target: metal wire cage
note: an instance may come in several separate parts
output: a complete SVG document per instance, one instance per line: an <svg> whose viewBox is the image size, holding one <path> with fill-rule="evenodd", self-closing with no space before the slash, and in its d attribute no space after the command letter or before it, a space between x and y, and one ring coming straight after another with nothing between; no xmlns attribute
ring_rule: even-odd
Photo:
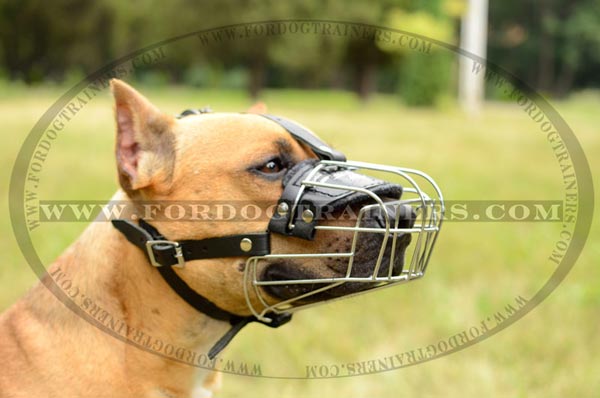
<svg viewBox="0 0 600 398"><path fill-rule="evenodd" d="M344 231L352 236L349 250L342 252L298 253L281 253L250 257L246 263L244 278L244 292L248 307L260 321L270 322L269 313L290 313L309 307L407 282L420 278L425 274L443 219L445 208L441 191L433 179L421 171L406 168L352 161L343 162L322 160L315 165L315 172L308 174L301 184L301 190L310 190L313 186L337 190L360 192L372 199L366 204L362 204L356 215L355 224L350 226L316 225L315 229L323 231ZM335 258L345 260L345 271L337 276L305 279L265 280L263 273L266 265L275 261L305 260L313 258L323 260ZM320 168L336 167L363 174L376 174L390 181L398 182L403 188L401 197L395 198L381 197L367 189L321 182L314 178ZM369 275L355 275L355 260L359 238L369 234L378 234L379 248L368 265ZM292 298L276 299L265 292L270 286L312 286ZM311 301L311 297L348 283L361 287L349 294ZM393 217L390 209L408 206L414 211L414 223L409 227L399 225L400 217ZM385 221L375 226L365 224L366 216L375 209L379 209ZM411 237L410 244L401 252L396 251L397 241L408 233ZM403 265L398 269L392 266L399 256L403 256ZM301 192L299 192L291 211L298 211Z"/></svg>

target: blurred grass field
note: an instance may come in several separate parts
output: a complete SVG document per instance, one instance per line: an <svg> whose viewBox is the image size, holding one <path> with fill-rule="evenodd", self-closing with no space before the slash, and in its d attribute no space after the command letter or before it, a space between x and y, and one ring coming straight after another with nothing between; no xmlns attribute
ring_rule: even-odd
<svg viewBox="0 0 600 398"><path fill-rule="evenodd" d="M471 327L502 308L519 295L529 298L540 288L554 270L547 259L560 227L554 223L445 223L426 278L417 282L298 313L293 323L277 330L251 325L229 346L226 357L261 364L265 374L303 374L307 365L341 363L374 359L429 345ZM563 199L560 171L549 147L532 122L516 106L502 103L488 103L479 117L469 118L450 105L443 109L406 109L394 97L378 96L365 105L346 92L266 91L263 97L271 113L289 116L312 128L351 159L392 164L421 169L434 177L449 200L473 199ZM382 374L331 380L274 380L228 375L219 397L253 396L268 397L478 396L501 397L521 397L600 396L600 268L600 227L596 217L585 251L568 277L544 303L510 328L473 347L435 361ZM107 91L87 105L65 129L45 164L40 191L46 199L109 199L117 187L114 166L112 104ZM26 135L43 112L67 89L63 87L25 88L13 85L0 87L0 118L5 139L0 149L1 228L0 309L5 309L37 281L23 258L12 235L7 202L8 185L13 162ZM176 113L188 107L211 106L214 111L243 111L252 103L243 93L235 91L203 91L178 87L160 88L143 87L139 89L165 112ZM585 150L593 172L600 172L600 94L587 92L553 104L571 126ZM43 226L33 236L44 261L52 261L86 226L75 223Z"/></svg>

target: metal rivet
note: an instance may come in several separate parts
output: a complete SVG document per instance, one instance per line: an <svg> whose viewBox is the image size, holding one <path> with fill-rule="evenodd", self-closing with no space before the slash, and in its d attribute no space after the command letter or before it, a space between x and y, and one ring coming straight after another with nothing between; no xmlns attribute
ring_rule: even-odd
<svg viewBox="0 0 600 398"><path fill-rule="evenodd" d="M251 239L247 238L243 238L240 243L240 247L242 251L247 252L249 252L252 248L252 243Z"/></svg>
<svg viewBox="0 0 600 398"><path fill-rule="evenodd" d="M289 210L289 207L287 203L286 202L282 202L278 205L277 209L277 213L281 216L285 216Z"/></svg>
<svg viewBox="0 0 600 398"><path fill-rule="evenodd" d="M314 217L314 215L312 211L308 209L307 209L302 212L302 220L306 223L310 223L313 221Z"/></svg>

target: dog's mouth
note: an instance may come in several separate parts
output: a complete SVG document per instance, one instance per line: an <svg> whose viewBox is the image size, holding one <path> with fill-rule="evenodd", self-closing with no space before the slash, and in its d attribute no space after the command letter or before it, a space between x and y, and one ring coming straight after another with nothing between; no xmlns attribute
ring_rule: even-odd
<svg viewBox="0 0 600 398"><path fill-rule="evenodd" d="M375 276L376 261L381 257L376 277L398 276L402 273L405 263L406 252L411 240L411 233L398 234L395 240L389 236L383 249L384 234L358 232L354 254L351 265L348 257L324 257L320 262L312 261L308 264L299 259L295 260L286 259L269 263L264 269L261 280L283 283L263 286L264 291L271 296L280 300L286 300L295 299L297 304L305 304L332 299L360 292L373 287L373 283L347 281L353 278L369 278ZM414 211L407 206L410 210L398 221L391 219L397 228L412 228L416 217ZM368 227L372 226L383 227L381 217L374 216L366 218L361 226ZM351 253L351 239L341 239L337 238L337 242L344 241L344 246L339 248L341 252Z"/></svg>

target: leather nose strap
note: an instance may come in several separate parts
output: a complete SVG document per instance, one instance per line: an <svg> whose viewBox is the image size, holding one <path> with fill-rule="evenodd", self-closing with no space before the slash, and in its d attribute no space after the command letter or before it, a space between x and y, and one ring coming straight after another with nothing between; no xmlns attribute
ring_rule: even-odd
<svg viewBox="0 0 600 398"><path fill-rule="evenodd" d="M284 212L275 212L269 223L269 231L284 235L297 237L310 240L314 238L316 224L328 213L344 210L346 206L362 204L373 201L370 196L360 191L367 190L381 197L399 199L402 194L402 186L357 173L351 170L333 165L329 165L314 172L317 160L307 160L295 165L284 178L282 195L278 202L279 207L283 202L290 211ZM311 186L311 181L343 188L332 188L324 186ZM301 215L304 210L310 210L313 217L306 219ZM288 227L292 224L293 228Z"/></svg>

